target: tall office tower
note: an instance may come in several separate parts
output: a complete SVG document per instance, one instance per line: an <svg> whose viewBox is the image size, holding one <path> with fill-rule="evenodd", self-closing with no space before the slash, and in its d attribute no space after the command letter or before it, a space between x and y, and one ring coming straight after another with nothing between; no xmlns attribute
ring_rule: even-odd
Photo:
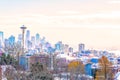
<svg viewBox="0 0 120 80"><path fill-rule="evenodd" d="M30 45L29 46L30 36L30 31L28 30L26 31L25 44L25 48L28 49L28 48Z"/></svg>
<svg viewBox="0 0 120 80"><path fill-rule="evenodd" d="M71 47L69 47L69 52L73 53L71 52L73 52L73 48Z"/></svg>
<svg viewBox="0 0 120 80"><path fill-rule="evenodd" d="M60 44L60 50L62 50L63 45L61 40L60 42L59 40L58 44Z"/></svg>
<svg viewBox="0 0 120 80"><path fill-rule="evenodd" d="M43 37L40 41L41 44L45 44L45 37Z"/></svg>
<svg viewBox="0 0 120 80"><path fill-rule="evenodd" d="M29 40L30 40L30 30L27 30L26 33L26 39Z"/></svg>
<svg viewBox="0 0 120 80"><path fill-rule="evenodd" d="M37 32L36 37L36 41L35 42L37 43L34 43L38 46L40 43L40 36Z"/></svg>
<svg viewBox="0 0 120 80"><path fill-rule="evenodd" d="M57 51L60 50L60 45L61 44L57 43L55 44L55 48Z"/></svg>
<svg viewBox="0 0 120 80"><path fill-rule="evenodd" d="M10 50L7 50L10 48L9 41L10 40L6 39L4 41L4 49L6 54L8 54Z"/></svg>
<svg viewBox="0 0 120 80"><path fill-rule="evenodd" d="M53 52L53 48L52 48L50 43L48 42L46 42L46 46L45 47L48 53L49 53ZM51 52L51 50L52 50L52 51Z"/></svg>
<svg viewBox="0 0 120 80"><path fill-rule="evenodd" d="M55 44L55 49L58 51L62 51L64 46L62 43L62 41L60 41Z"/></svg>
<svg viewBox="0 0 120 80"><path fill-rule="evenodd" d="M12 35L11 35L8 40L9 40L10 47L11 46L13 46L15 42L15 37Z"/></svg>
<svg viewBox="0 0 120 80"><path fill-rule="evenodd" d="M22 34L19 34L18 37L18 43L22 44Z"/></svg>
<svg viewBox="0 0 120 80"><path fill-rule="evenodd" d="M4 34L1 30L0 33L0 47L3 47L4 45L4 39L3 36L4 38Z"/></svg>
<svg viewBox="0 0 120 80"><path fill-rule="evenodd" d="M6 39L4 41L4 46L7 47L9 46L9 41L10 40Z"/></svg>
<svg viewBox="0 0 120 80"><path fill-rule="evenodd" d="M34 50L35 46L35 37L33 36L31 36L32 47Z"/></svg>
<svg viewBox="0 0 120 80"><path fill-rule="evenodd" d="M28 50L32 48L32 43L33 42L29 41L27 43L27 48Z"/></svg>
<svg viewBox="0 0 120 80"><path fill-rule="evenodd" d="M81 44L83 43L79 44L79 50L78 48L79 52L86 50L85 49L85 44Z"/></svg>
<svg viewBox="0 0 120 80"><path fill-rule="evenodd" d="M41 46L41 50L44 50L45 49L45 45L46 41L45 42L45 37L43 37L40 41Z"/></svg>
<svg viewBox="0 0 120 80"><path fill-rule="evenodd" d="M60 43L60 51L63 52L64 50L64 43L63 45L62 41L58 42Z"/></svg>
<svg viewBox="0 0 120 80"><path fill-rule="evenodd" d="M46 48L51 47L51 44L48 42L46 42L45 46Z"/></svg>
<svg viewBox="0 0 120 80"><path fill-rule="evenodd" d="M66 52L66 54L69 50L69 45L65 44L64 47L64 52Z"/></svg>

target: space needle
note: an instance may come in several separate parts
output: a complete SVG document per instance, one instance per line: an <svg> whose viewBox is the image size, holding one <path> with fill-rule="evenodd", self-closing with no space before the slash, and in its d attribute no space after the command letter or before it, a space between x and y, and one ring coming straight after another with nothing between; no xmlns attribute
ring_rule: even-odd
<svg viewBox="0 0 120 80"><path fill-rule="evenodd" d="M24 38L25 30L27 27L26 28L23 24L22 27L19 28L22 30L22 55L24 55Z"/></svg>

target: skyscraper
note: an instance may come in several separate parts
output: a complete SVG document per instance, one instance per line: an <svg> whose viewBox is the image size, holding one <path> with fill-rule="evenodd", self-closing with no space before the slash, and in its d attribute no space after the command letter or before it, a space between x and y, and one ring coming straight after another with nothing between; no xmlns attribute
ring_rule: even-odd
<svg viewBox="0 0 120 80"><path fill-rule="evenodd" d="M35 48L35 36L31 36L32 48Z"/></svg>
<svg viewBox="0 0 120 80"><path fill-rule="evenodd" d="M60 50L60 44L58 43L55 44L55 49L58 50Z"/></svg>
<svg viewBox="0 0 120 80"><path fill-rule="evenodd" d="M64 52L69 52L69 46L70 45L66 44L64 46Z"/></svg>
<svg viewBox="0 0 120 80"><path fill-rule="evenodd" d="M45 37L44 37L40 40L41 48L42 49L44 50L45 49L45 45L46 41L45 42Z"/></svg>
<svg viewBox="0 0 120 80"><path fill-rule="evenodd" d="M36 37L36 41L40 39L40 36L37 32Z"/></svg>
<svg viewBox="0 0 120 80"><path fill-rule="evenodd" d="M69 52L73 53L71 52L73 52L73 48L71 47L69 47Z"/></svg>
<svg viewBox="0 0 120 80"><path fill-rule="evenodd" d="M22 45L22 34L18 34L18 38L17 43L21 45Z"/></svg>
<svg viewBox="0 0 120 80"><path fill-rule="evenodd" d="M4 45L4 39L3 36L4 38L4 34L1 30L0 33L0 47L3 47Z"/></svg>
<svg viewBox="0 0 120 80"><path fill-rule="evenodd" d="M28 29L26 32L26 40L30 40L30 31Z"/></svg>
<svg viewBox="0 0 120 80"><path fill-rule="evenodd" d="M42 45L45 44L45 37L43 37L40 41L40 42Z"/></svg>
<svg viewBox="0 0 120 80"><path fill-rule="evenodd" d="M45 46L46 48L51 47L51 44L48 42L46 42Z"/></svg>
<svg viewBox="0 0 120 80"><path fill-rule="evenodd" d="M4 41L4 46L7 47L9 46L9 41L10 40L6 39Z"/></svg>
<svg viewBox="0 0 120 80"><path fill-rule="evenodd" d="M62 41L60 41L55 44L55 49L58 51L62 51L62 47L63 47Z"/></svg>
<svg viewBox="0 0 120 80"><path fill-rule="evenodd" d="M15 38L12 34L9 38L9 43L12 47L13 46L15 42Z"/></svg>
<svg viewBox="0 0 120 80"><path fill-rule="evenodd" d="M29 41L30 43L30 31L28 30L26 31L25 44L25 48L28 49L30 45Z"/></svg>
<svg viewBox="0 0 120 80"><path fill-rule="evenodd" d="M39 46L40 40L40 36L37 32L36 37L36 42L35 40L37 46L38 44Z"/></svg>
<svg viewBox="0 0 120 80"><path fill-rule="evenodd" d="M81 43L80 45L79 43L79 50L78 48L79 52L80 52L85 50L85 44Z"/></svg>
<svg viewBox="0 0 120 80"><path fill-rule="evenodd" d="M18 37L18 41L22 41L22 34L19 34Z"/></svg>

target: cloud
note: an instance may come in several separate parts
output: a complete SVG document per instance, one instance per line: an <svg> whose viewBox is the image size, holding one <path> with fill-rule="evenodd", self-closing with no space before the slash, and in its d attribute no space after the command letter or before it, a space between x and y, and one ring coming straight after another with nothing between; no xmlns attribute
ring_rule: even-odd
<svg viewBox="0 0 120 80"><path fill-rule="evenodd" d="M10 25L19 24L25 24L45 26L52 27L50 26L59 27L82 27L80 26L85 27L114 27L118 28L120 24L120 14L119 16L120 12L120 11L104 12L98 13L94 13L82 14L78 11L71 11L73 10L69 11L70 10L66 11L62 10L64 11L59 11L59 13L55 15L50 15L36 14L38 13L34 14L18 14L20 15L16 14L15 16L10 16L10 15L6 17L7 16L0 16L1 20L0 18L1 23L5 25L6 23Z"/></svg>
<svg viewBox="0 0 120 80"><path fill-rule="evenodd" d="M112 1L108 1L108 3L113 4L120 4L120 0L110 0Z"/></svg>
<svg viewBox="0 0 120 80"><path fill-rule="evenodd" d="M104 18L120 18L120 11L112 11L112 12L108 12L108 13L92 13L92 14L83 14L83 15L65 15L65 16L55 16L55 17L57 17L57 18L76 18L76 19L79 18L79 19L88 19L88 18L103 18L104 19ZM53 16L54 17L54 16Z"/></svg>
<svg viewBox="0 0 120 80"><path fill-rule="evenodd" d="M68 14L66 15L71 14L80 14L80 12L78 11L70 11L64 10L66 11L59 11L56 13L61 14L65 14L63 15Z"/></svg>

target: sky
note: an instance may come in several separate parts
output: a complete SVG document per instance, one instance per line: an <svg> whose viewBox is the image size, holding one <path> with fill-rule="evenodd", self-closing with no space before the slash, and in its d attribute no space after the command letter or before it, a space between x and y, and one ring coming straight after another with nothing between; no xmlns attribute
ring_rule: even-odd
<svg viewBox="0 0 120 80"><path fill-rule="evenodd" d="M101 49L116 50L120 50L120 0L0 0L0 31L4 31L5 38L7 38L11 35L15 35L17 37L18 34L21 33L20 26L24 25L31 31L31 35L36 35L34 34L38 33L42 36L41 37L45 36L47 41L51 42L53 44L57 42L58 41L64 41L62 42L71 45L69 46L73 46L77 47L79 43L83 43L86 44L86 48L93 49Z"/></svg>

